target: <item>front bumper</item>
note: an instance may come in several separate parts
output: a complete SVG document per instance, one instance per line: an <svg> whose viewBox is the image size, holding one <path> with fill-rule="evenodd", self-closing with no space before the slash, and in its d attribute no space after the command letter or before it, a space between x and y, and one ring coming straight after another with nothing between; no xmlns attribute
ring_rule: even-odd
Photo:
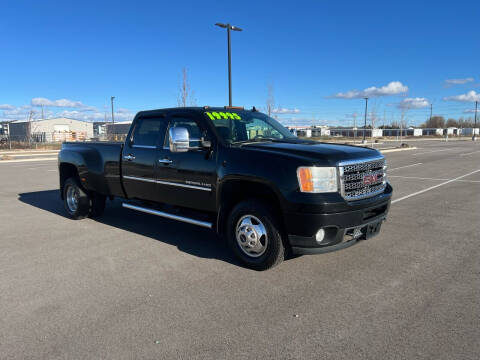
<svg viewBox="0 0 480 360"><path fill-rule="evenodd" d="M390 195L388 198L367 207L360 209L338 213L316 214L294 213L286 214L287 224L287 228L298 231L289 231L288 239L293 253L298 254L315 254L328 252L345 248L354 244L358 241L364 239L369 238L378 234L382 223L385 220L389 210L390 202ZM319 243L315 240L315 235L320 228L324 229L325 233L324 239Z"/></svg>

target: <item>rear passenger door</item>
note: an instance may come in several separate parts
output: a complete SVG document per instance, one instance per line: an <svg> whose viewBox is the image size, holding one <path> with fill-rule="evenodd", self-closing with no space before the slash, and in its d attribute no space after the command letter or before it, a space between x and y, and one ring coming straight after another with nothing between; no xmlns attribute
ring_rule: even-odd
<svg viewBox="0 0 480 360"><path fill-rule="evenodd" d="M158 195L156 180L156 174L158 151L158 147L162 148L167 124L167 118L160 116L154 117L145 117L136 119L128 139L125 143L124 149L122 155L122 171L124 187L128 198L144 200L157 201Z"/></svg>

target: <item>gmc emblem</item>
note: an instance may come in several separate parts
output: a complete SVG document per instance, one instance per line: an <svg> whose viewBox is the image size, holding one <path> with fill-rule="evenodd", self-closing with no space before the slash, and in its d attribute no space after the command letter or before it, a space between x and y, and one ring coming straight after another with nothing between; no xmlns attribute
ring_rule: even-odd
<svg viewBox="0 0 480 360"><path fill-rule="evenodd" d="M363 177L363 181L364 185L370 185L378 180L378 175L376 174L372 174L370 175L366 175Z"/></svg>

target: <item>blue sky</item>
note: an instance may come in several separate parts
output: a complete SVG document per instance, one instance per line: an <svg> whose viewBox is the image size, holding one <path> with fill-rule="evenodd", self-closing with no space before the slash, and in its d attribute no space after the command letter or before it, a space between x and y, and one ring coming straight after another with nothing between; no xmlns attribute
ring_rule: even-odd
<svg viewBox="0 0 480 360"><path fill-rule="evenodd" d="M197 105L224 105L228 103L227 90L226 31L212 25L217 22L229 22L245 30L232 33L233 100L235 105L265 107L269 85L273 87L277 116L286 124L305 123L351 125L353 113L360 122L364 111L364 96L368 95L370 108L375 110L378 123L399 120L403 110L409 124L421 123L428 117L431 102L435 113L449 117L472 116L473 100L480 100L479 45L480 2L476 1L315 1L275 2L257 1L128 1L31 1L14 0L1 2L0 41L0 119L25 119L32 109L36 118L41 116L40 104L44 104L47 116L63 116L102 121L106 110L109 116L110 95L116 96L117 120L128 120L139 110L176 106L183 67L188 69L189 80Z"/></svg>

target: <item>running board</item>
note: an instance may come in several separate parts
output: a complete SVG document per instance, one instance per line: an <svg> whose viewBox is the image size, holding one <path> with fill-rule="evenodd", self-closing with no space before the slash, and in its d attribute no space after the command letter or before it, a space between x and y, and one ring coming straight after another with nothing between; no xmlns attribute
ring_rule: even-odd
<svg viewBox="0 0 480 360"><path fill-rule="evenodd" d="M122 207L126 208L158 216L187 223L207 228L212 228L212 223L198 220L177 215L172 214L165 212L152 209L138 206L126 203L122 203Z"/></svg>

